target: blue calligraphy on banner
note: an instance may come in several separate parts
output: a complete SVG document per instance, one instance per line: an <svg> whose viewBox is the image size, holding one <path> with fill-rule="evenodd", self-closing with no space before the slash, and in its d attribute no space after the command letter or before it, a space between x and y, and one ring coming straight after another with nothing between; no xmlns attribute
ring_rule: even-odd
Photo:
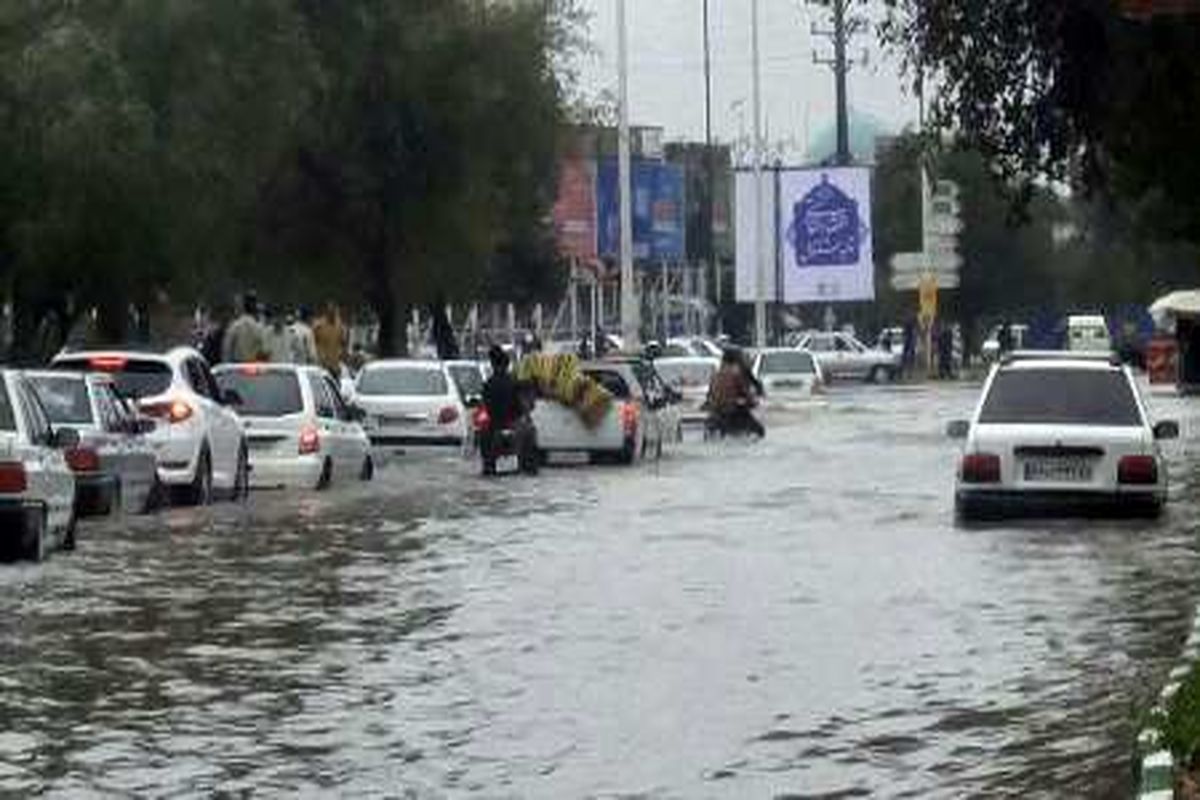
<svg viewBox="0 0 1200 800"><path fill-rule="evenodd" d="M862 239L867 230L861 219L858 202L830 181L828 175L822 175L821 181L793 206L793 221L788 231L789 242L794 250L796 267L815 267L855 266L859 264Z"/></svg>
<svg viewBox="0 0 1200 800"><path fill-rule="evenodd" d="M682 166L652 161L637 160L631 164L634 259L646 261L682 261L686 258L685 177ZM617 159L600 160L596 182L599 255L608 258L618 258L620 251L619 173Z"/></svg>

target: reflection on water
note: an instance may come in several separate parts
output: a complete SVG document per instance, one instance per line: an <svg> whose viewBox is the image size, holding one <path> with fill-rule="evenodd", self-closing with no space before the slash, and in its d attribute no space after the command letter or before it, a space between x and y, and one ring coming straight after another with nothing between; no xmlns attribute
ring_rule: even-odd
<svg viewBox="0 0 1200 800"><path fill-rule="evenodd" d="M260 495L247 506L183 512L84 529L78 553L0 571L0 794L207 794L248 790L363 796L646 797L1117 795L1127 790L1134 713L1151 696L1183 637L1195 592L1193 471L1188 442L1175 448L1176 503L1163 523L1055 523L958 530L950 514L954 445L939 436L944 421L968 412L974 392L843 389L816 407L772 414L768 439L760 444L690 442L659 466L550 470L540 478L484 482L457 456L425 456L394 464L371 486L323 496Z"/></svg>

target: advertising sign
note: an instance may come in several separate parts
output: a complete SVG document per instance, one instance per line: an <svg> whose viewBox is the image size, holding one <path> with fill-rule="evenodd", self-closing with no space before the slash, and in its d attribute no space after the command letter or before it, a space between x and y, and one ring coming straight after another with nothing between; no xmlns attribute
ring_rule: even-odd
<svg viewBox="0 0 1200 800"><path fill-rule="evenodd" d="M686 259L685 176L682 166L652 161L636 160L632 163L633 247L635 259L645 261L682 261ZM596 191L598 218L598 244L600 256L617 259L620 254L620 223L618 162L610 158L599 162Z"/></svg>
<svg viewBox="0 0 1200 800"><path fill-rule="evenodd" d="M595 187L592 165L580 157L562 161L557 197L553 212L554 221L559 251L564 255L586 262L595 261L597 253Z"/></svg>
<svg viewBox="0 0 1200 800"><path fill-rule="evenodd" d="M736 226L736 251L735 296L737 301L743 303L757 302L758 297L758 271L756 242L760 235L755 216L756 212L755 181L753 172L740 171L735 174L734 203ZM775 201L774 186L774 172L763 172L759 189L762 193L761 207L765 216L761 233L765 241L762 251L765 295L762 300L773 303L777 298Z"/></svg>
<svg viewBox="0 0 1200 800"><path fill-rule="evenodd" d="M850 167L784 171L779 176L778 228L782 263L783 301L790 303L856 301L875 299L871 206L870 171L865 168Z"/></svg>

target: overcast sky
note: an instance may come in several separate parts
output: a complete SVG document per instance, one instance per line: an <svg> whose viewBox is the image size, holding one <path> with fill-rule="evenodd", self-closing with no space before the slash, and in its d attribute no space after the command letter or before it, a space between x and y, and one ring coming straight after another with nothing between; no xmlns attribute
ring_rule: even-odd
<svg viewBox="0 0 1200 800"><path fill-rule="evenodd" d="M633 125L662 125L669 140L683 139L704 140L704 105L702 0L627 0L630 58L630 106ZM834 123L834 77L827 67L812 64L813 49L825 55L832 54L827 39L809 34L813 21L827 28L827 13L800 0L760 0L764 116L771 142L788 142L785 158L795 159L807 151L807 141ZM713 121L715 136L725 142L749 135L752 130L750 0L710 0L713 76ZM885 126L896 131L916 121L916 102L903 92L897 64L879 47L872 32L858 36L849 51L858 57L866 49L870 63L853 71L848 82L850 107L881 119ZM582 0L593 14L589 34L597 53L580 64L583 87L589 95L606 89L616 93L616 0Z"/></svg>

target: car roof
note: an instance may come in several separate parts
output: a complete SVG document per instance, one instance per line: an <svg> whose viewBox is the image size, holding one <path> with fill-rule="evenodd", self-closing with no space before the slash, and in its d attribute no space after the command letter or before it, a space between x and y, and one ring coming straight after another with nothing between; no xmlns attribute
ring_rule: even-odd
<svg viewBox="0 0 1200 800"><path fill-rule="evenodd" d="M310 365L263 362L248 362L244 363L224 363L213 367L213 374L225 374L235 371L240 371L249 373L274 372L291 372L300 373L317 371L321 369Z"/></svg>
<svg viewBox="0 0 1200 800"><path fill-rule="evenodd" d="M1105 359L1063 358L1059 359L1041 358L1029 358L1001 364L1000 371L1052 370L1073 371L1122 372L1122 366Z"/></svg>
<svg viewBox="0 0 1200 800"><path fill-rule="evenodd" d="M429 370L442 370L444 367L444 362L435 360L421 359L383 359L370 362L363 367L364 371L368 370L384 368L411 368Z"/></svg>
<svg viewBox="0 0 1200 800"><path fill-rule="evenodd" d="M708 365L719 364L720 359L715 356L696 356L673 356L656 358L653 362L656 365Z"/></svg>
<svg viewBox="0 0 1200 800"><path fill-rule="evenodd" d="M176 347L165 350L149 348L143 349L98 349L64 350L55 356L52 363L56 363L62 360L108 358L147 361L160 361L165 363L176 364L188 358L196 358L204 360L202 355L196 349L189 347Z"/></svg>

